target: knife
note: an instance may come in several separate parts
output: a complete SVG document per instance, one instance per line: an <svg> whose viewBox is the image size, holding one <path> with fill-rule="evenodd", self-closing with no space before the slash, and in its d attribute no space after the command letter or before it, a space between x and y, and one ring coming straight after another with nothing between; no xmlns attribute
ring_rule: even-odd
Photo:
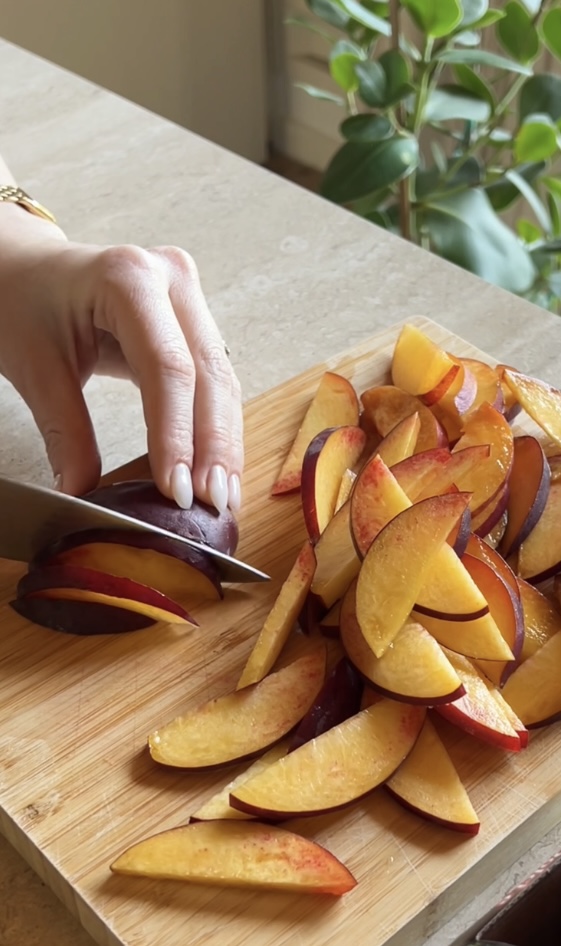
<svg viewBox="0 0 561 946"><path fill-rule="evenodd" d="M218 569L223 580L230 582L252 582L269 580L269 576L255 568L209 546L190 538L186 538L129 516L63 493L43 487L23 483L0 476L0 557L24 562L28 562L49 543L71 533L96 528L131 530L164 536L175 544L197 550L212 558Z"/></svg>

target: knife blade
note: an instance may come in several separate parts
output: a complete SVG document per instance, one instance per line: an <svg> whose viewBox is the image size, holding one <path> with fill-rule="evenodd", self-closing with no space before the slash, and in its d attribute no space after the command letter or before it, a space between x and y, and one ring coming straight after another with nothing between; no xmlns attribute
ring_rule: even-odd
<svg viewBox="0 0 561 946"><path fill-rule="evenodd" d="M269 580L269 576L257 569L209 546L190 538L186 538L129 516L47 488L17 481L0 475L0 557L23 562L28 562L49 543L71 533L97 528L131 530L164 536L178 546L188 547L207 554L215 563L223 580L230 582L257 582Z"/></svg>

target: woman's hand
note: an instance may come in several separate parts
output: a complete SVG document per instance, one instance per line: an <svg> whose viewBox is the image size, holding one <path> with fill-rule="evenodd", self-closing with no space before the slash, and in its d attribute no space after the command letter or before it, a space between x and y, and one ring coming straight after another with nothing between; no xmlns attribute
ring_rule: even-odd
<svg viewBox="0 0 561 946"><path fill-rule="evenodd" d="M222 510L229 504L234 511L240 506L240 477L243 465L243 436L240 386L226 354L224 343L205 301L195 263L187 253L173 246L145 250L135 246L103 247L68 242L58 227L31 215L16 205L0 203L0 370L25 399L42 434L58 488L78 495L97 485L101 466L94 432L81 389L93 372L132 378L140 388L147 429L148 450L153 477L162 492L187 508L195 495Z"/></svg>

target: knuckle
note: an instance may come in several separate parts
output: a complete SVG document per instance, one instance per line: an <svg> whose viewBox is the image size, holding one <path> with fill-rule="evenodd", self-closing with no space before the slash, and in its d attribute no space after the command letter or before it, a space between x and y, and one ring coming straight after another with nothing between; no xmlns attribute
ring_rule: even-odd
<svg viewBox="0 0 561 946"><path fill-rule="evenodd" d="M154 269L154 262L148 252L140 247L131 245L123 245L121 246L109 247L101 252L99 259L103 277L106 283L110 285L121 285L123 281L127 282L132 278L152 276Z"/></svg>
<svg viewBox="0 0 561 946"><path fill-rule="evenodd" d="M219 345L210 345L203 348L199 351L198 362L199 370L203 372L215 383L230 390L231 386L232 369L223 348Z"/></svg>
<svg viewBox="0 0 561 946"><path fill-rule="evenodd" d="M158 368L163 377L169 380L180 382L194 388L196 377L196 372L195 367L188 355L187 350L177 346L168 345L157 349L157 354Z"/></svg>
<svg viewBox="0 0 561 946"><path fill-rule="evenodd" d="M195 260L188 252L177 246L161 246L155 248L153 252L164 259L181 278L186 278L190 280L194 280L198 279L198 269Z"/></svg>

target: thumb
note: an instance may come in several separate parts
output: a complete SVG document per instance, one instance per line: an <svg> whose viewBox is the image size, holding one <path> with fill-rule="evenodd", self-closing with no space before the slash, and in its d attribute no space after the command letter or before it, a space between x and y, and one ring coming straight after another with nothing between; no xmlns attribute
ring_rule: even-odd
<svg viewBox="0 0 561 946"><path fill-rule="evenodd" d="M44 359L33 374L31 383L24 396L45 443L46 450L52 469L56 488L73 495L80 495L97 486L101 471L101 463L91 418L78 380L69 366L60 357L55 360Z"/></svg>

